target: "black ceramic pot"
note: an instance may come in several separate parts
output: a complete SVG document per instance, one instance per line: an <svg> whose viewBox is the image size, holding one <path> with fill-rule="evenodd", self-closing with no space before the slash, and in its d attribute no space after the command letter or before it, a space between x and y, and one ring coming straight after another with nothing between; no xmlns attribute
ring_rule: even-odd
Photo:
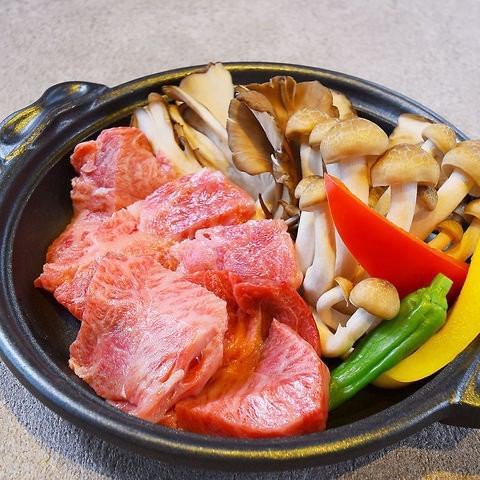
<svg viewBox="0 0 480 480"><path fill-rule="evenodd" d="M128 117L135 108L145 103L148 93L159 90L162 85L179 82L181 78L198 69L193 67L153 75L112 88L86 82L68 82L50 87L37 102L5 119L0 125L0 353L7 365L26 387L50 408L74 423L120 446L167 461L228 470L278 470L339 462L381 448L435 421L474 427L480 426L480 343L479 338L452 363L432 379L403 390L387 391L370 387L331 414L328 431L297 437L266 440L239 440L210 437L164 428L124 414L104 402L68 368L68 349L79 327L78 322L48 294L33 287L33 279L41 272L47 246L64 228L71 216L70 180L74 173L67 158L76 143L96 135L102 128L128 123ZM289 74L300 81L317 80L348 95L359 113L390 131L400 113L408 112L422 115L445 124L444 119L417 103L378 85L342 74L324 70L284 64L239 63L227 65L237 83L262 82L275 75ZM457 130L459 138L466 137Z"/></svg>

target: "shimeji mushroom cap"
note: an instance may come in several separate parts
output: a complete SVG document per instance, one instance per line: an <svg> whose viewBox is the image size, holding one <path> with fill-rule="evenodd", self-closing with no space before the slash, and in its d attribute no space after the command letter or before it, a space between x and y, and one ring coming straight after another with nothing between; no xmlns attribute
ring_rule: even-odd
<svg viewBox="0 0 480 480"><path fill-rule="evenodd" d="M465 207L464 212L464 216L470 219L471 219L475 218L480 219L480 199L475 199L467 204Z"/></svg>
<svg viewBox="0 0 480 480"><path fill-rule="evenodd" d="M334 125L340 122L337 118L328 117L323 121L319 122L312 130L309 137L309 143L312 148L319 148L323 140L328 133Z"/></svg>
<svg viewBox="0 0 480 480"><path fill-rule="evenodd" d="M348 279L344 277L338 276L334 278L335 283L339 286L340 286L343 292L344 298L346 303L348 304L350 294L353 288L353 283Z"/></svg>
<svg viewBox="0 0 480 480"><path fill-rule="evenodd" d="M340 122L332 127L323 140L320 149L322 157L326 163L333 163L350 158L376 155L380 155L384 153L388 146L388 138L385 132L376 124L368 120L361 118L352 118Z"/></svg>
<svg viewBox="0 0 480 480"><path fill-rule="evenodd" d="M354 286L350 294L350 302L356 306L365 310L371 314L382 319L391 319L398 314L400 307L400 301L398 293L395 287L388 281L374 277L363 280Z"/></svg>
<svg viewBox="0 0 480 480"><path fill-rule="evenodd" d="M415 183L422 185L435 186L438 182L440 174L440 168L437 162L432 155L415 145L405 144L400 144L393 147L377 160L371 170L371 178L373 187L382 186Z"/></svg>
<svg viewBox="0 0 480 480"><path fill-rule="evenodd" d="M426 210L433 211L438 203L438 194L436 189L432 186L419 186L417 194L418 201Z"/></svg>
<svg viewBox="0 0 480 480"><path fill-rule="evenodd" d="M444 157L442 164L442 170L448 177L454 169L458 169L463 173L468 176L476 183L470 193L475 196L480 196L480 140L468 140L460 143L453 149L448 152Z"/></svg>
<svg viewBox="0 0 480 480"><path fill-rule="evenodd" d="M326 191L323 178L316 175L312 175L303 178L297 185L295 191L295 197L299 199L299 208L303 211L313 211L317 210L319 205L326 201Z"/></svg>
<svg viewBox="0 0 480 480"><path fill-rule="evenodd" d="M456 146L456 135L454 131L449 127L443 124L433 124L426 127L422 132L422 136L425 141L429 140L444 154L445 154Z"/></svg>
<svg viewBox="0 0 480 480"><path fill-rule="evenodd" d="M308 138L311 132L318 123L324 122L333 119L328 114L320 110L304 108L303 109L296 111L288 120L286 127L285 134L288 139L300 142Z"/></svg>
<svg viewBox="0 0 480 480"><path fill-rule="evenodd" d="M463 235L463 230L461 225L457 221L450 219L446 219L438 224L435 230L439 232L445 233L447 235L451 238L452 243L456 243L460 241ZM480 207L478 210L480 216Z"/></svg>

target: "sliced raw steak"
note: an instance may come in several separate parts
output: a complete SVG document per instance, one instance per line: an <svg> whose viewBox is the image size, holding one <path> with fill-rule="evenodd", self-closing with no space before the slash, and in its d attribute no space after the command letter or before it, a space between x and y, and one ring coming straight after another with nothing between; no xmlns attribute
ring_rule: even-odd
<svg viewBox="0 0 480 480"><path fill-rule="evenodd" d="M285 436L308 433L325 429L328 410L328 396L329 372L312 347L290 328L274 319L267 339L263 347L259 361L253 372L240 387L236 384L227 386L223 391L212 379L213 389L209 384L199 397L182 401L175 406L176 420L179 427L200 433L249 438Z"/></svg>
<svg viewBox="0 0 480 480"><path fill-rule="evenodd" d="M54 293L57 300L71 311L78 318L82 318L85 293L97 263L108 251L130 255L152 255L168 268L176 268L176 262L169 252L171 246L174 242L190 237L198 228L225 223L230 224L247 220L254 214L254 203L248 195L230 182L221 173L214 173L208 170L202 170L197 173L177 179L161 187L146 199L116 212L111 216L81 212L60 236L50 246L43 272L35 282L36 287L42 287ZM156 222L147 222L144 218L156 218ZM199 205L198 211L192 208L194 204Z"/></svg>
<svg viewBox="0 0 480 480"><path fill-rule="evenodd" d="M147 138L139 129L131 127L119 127L103 130L95 141L84 142L77 145L71 157L71 163L79 174L72 182L73 188L71 194L74 208L77 213L83 210L111 213L144 198L160 186L176 177L173 167L167 159L161 155L155 157Z"/></svg>
<svg viewBox="0 0 480 480"><path fill-rule="evenodd" d="M182 242L174 247L173 252L179 261L179 270L185 272L193 272L205 270L223 270L236 273L243 279L247 280L266 279L280 283L288 283L296 289L301 285L302 275L298 265L294 246L284 221L280 220L253 220L240 225L214 227L197 231L194 239Z"/></svg>
<svg viewBox="0 0 480 480"><path fill-rule="evenodd" d="M182 276L163 267L151 257L129 257L107 254L99 263L88 290L83 320L78 336L70 349L70 365L77 375L86 381L99 395L124 411L152 422L158 422L177 401L187 396L197 394L222 363L223 339L227 324L226 303L202 287L184 280Z"/></svg>

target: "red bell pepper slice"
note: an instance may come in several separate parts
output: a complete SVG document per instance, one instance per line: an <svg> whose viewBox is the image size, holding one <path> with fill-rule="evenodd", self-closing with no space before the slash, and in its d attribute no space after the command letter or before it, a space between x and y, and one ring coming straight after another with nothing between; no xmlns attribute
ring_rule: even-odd
<svg viewBox="0 0 480 480"><path fill-rule="evenodd" d="M325 174L325 184L331 215L336 228L347 248L369 275L387 280L396 287L401 298L411 292L428 285L438 273L442 273L452 280L453 284L448 297L450 302L456 298L462 288L469 267L466 263L456 260L442 252L432 248L411 234L401 229L362 202L346 188L339 179Z"/></svg>

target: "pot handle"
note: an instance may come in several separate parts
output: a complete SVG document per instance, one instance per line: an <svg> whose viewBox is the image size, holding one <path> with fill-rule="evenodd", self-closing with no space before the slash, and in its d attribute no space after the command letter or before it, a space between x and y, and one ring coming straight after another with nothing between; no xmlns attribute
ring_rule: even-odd
<svg viewBox="0 0 480 480"><path fill-rule="evenodd" d="M480 354L476 358L468 368L458 388L451 401L448 416L441 422L451 425L475 428L480 428Z"/></svg>
<svg viewBox="0 0 480 480"><path fill-rule="evenodd" d="M46 131L53 131L58 132L68 126L75 118L79 110L75 108L76 115L69 116L68 112L74 107L82 106L88 109L92 107L97 97L109 89L104 85L86 82L64 82L48 88L40 98L30 105L13 113L0 122L0 169L18 156L25 154L26 149L34 148L36 139Z"/></svg>

